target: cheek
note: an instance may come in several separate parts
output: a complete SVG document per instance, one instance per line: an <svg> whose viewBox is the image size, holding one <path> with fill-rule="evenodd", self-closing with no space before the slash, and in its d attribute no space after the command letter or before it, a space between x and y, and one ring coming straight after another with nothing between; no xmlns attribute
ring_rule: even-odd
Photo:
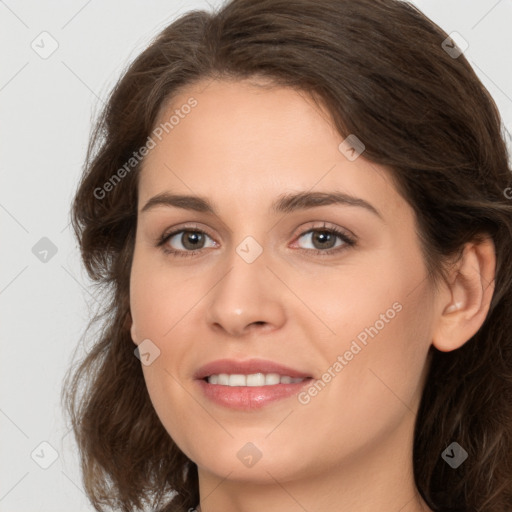
<svg viewBox="0 0 512 512"><path fill-rule="evenodd" d="M194 300L201 292L196 286L199 282L192 284L180 277L180 273L169 269L166 265L165 259L152 256L136 246L131 272L130 285L130 305L132 317L139 338L146 338L158 340L170 335L170 334L181 318L185 319L187 313L198 299Z"/></svg>
<svg viewBox="0 0 512 512"><path fill-rule="evenodd" d="M351 410L353 417L363 418L380 410L383 415L389 415L391 410L404 409L403 401L412 408L421 391L422 373L430 344L433 313L433 295L425 276L425 269L421 255L418 251L410 250L378 255L370 261L350 268L342 275L333 276L321 290L311 291L308 297L312 306L331 331L317 340L317 349L321 351L326 368L319 368L321 374L337 363L331 370L336 376L329 385L330 400L342 400Z"/></svg>
<svg viewBox="0 0 512 512"><path fill-rule="evenodd" d="M183 411L190 409L189 396L178 382L181 378L179 371L180 362L186 357L188 345L185 338L180 337L180 332L189 320L187 316L193 306L199 301L201 291L194 286L200 282L187 285L179 273L171 272L142 251L135 250L130 281L130 305L136 341L138 345L144 340L150 340L157 348L151 349L156 356L149 365L142 364L142 369L149 396L156 413L164 427L172 438L180 441L180 447L188 453L186 432L190 422L183 422Z"/></svg>

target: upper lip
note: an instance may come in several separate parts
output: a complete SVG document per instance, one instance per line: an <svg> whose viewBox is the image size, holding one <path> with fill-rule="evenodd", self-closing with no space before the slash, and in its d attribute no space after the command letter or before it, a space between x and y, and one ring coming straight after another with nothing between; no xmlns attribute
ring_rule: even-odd
<svg viewBox="0 0 512 512"><path fill-rule="evenodd" d="M200 367L194 374L194 379L203 379L212 375L223 374L241 374L246 375L258 373L262 373L267 374L272 373L276 373L282 376L288 376L294 378L306 378L312 376L306 373L269 360L257 359L253 359L240 361L227 359L221 359L206 364Z"/></svg>

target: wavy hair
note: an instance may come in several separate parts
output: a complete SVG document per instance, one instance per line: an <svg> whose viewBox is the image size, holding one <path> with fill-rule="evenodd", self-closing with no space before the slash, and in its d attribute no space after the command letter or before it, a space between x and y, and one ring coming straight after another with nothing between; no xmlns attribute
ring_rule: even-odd
<svg viewBox="0 0 512 512"><path fill-rule="evenodd" d="M93 325L99 326L89 352L67 371L61 399L78 444L85 492L96 510L140 510L147 505L161 512L186 511L199 503L197 466L184 455L163 427L152 406L130 334L129 282L137 218L137 190L140 161L128 169L125 165L146 142L161 111L175 95L196 82L213 79L238 80L262 75L274 84L303 91L326 107L337 130L344 137L354 133L365 145L365 158L390 168L398 189L414 210L426 265L434 280L443 274L447 258L458 254L465 243L486 235L493 238L497 258L494 293L487 317L479 331L459 349L444 353L430 346L430 365L415 425L413 453L415 483L424 500L436 512L510 512L512 506L512 237L511 173L499 110L462 53L457 57L445 51L447 34L409 2L392 0L231 0L212 12L190 11L165 28L122 74L93 129L82 176L72 206L72 223L86 270L104 301L90 322L85 335ZM454 471L441 458L442 451L455 440L468 452L468 459ZM124 166L123 179L108 188L106 183Z"/></svg>

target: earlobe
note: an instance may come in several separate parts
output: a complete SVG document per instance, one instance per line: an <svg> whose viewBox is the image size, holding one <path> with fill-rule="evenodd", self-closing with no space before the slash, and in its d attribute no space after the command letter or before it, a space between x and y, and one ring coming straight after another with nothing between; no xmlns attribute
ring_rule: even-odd
<svg viewBox="0 0 512 512"><path fill-rule="evenodd" d="M481 241L467 244L460 259L451 271L447 292L440 295L438 300L443 301L439 305L440 314L433 335L432 343L438 350L446 352L458 349L471 338L480 328L484 322L488 312L494 289L495 265L495 250L493 240L489 237Z"/></svg>

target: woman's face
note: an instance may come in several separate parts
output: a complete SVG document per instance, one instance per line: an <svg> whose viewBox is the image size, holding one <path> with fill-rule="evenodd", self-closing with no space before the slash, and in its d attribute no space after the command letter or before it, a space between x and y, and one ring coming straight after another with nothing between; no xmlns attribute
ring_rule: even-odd
<svg viewBox="0 0 512 512"><path fill-rule="evenodd" d="M360 147L351 150L329 122L329 118L311 99L288 88L261 88L248 81L215 81L191 87L177 97L157 123L172 122L156 132L140 176L137 232L130 287L133 342L141 347L143 373L152 402L165 429L185 454L199 466L200 471L240 480L285 481L329 470L334 464L351 465L373 459L377 451L398 457L411 451L414 420L422 390L435 313L434 297L420 249L412 209L398 193L387 170L358 155ZM211 384L201 377L223 373L245 377L213 377ZM204 367L222 359L227 365ZM170 195L200 197L173 200ZM286 383L292 376L310 379ZM176 232L159 247L159 239Z"/></svg>

